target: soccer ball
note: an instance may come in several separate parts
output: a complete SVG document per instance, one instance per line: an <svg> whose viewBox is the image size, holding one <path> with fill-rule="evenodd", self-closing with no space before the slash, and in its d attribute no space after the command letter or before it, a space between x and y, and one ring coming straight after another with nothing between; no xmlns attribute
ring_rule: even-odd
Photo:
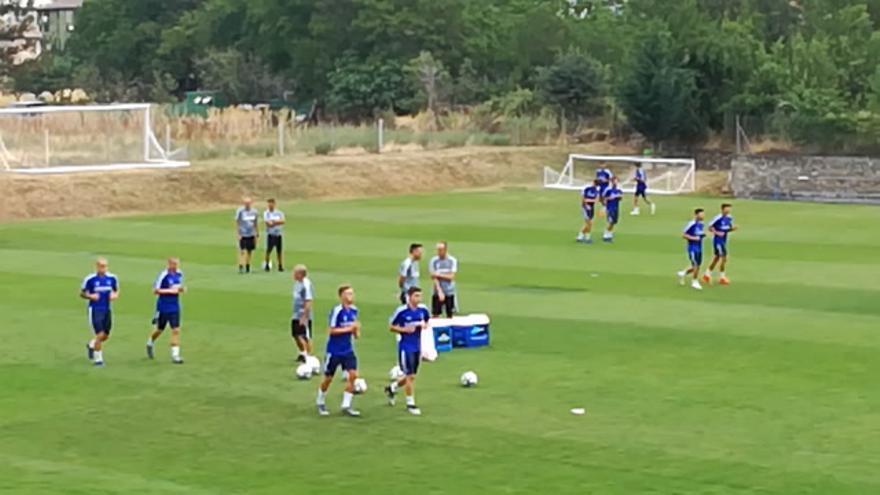
<svg viewBox="0 0 880 495"><path fill-rule="evenodd" d="M390 369L389 374L389 378L391 381L395 381L399 380L404 377L404 373L398 365L396 365Z"/></svg>
<svg viewBox="0 0 880 495"><path fill-rule="evenodd" d="M478 385L478 378L477 374L472 371L467 371L461 375L460 382L462 386L467 387L472 387Z"/></svg>
<svg viewBox="0 0 880 495"><path fill-rule="evenodd" d="M364 394L367 390L367 381L363 378L357 378L354 382L354 393L359 394Z"/></svg>
<svg viewBox="0 0 880 495"><path fill-rule="evenodd" d="M313 375L318 375L321 370L321 365L320 361L317 357L313 356L307 356L305 363L310 369Z"/></svg>
<svg viewBox="0 0 880 495"><path fill-rule="evenodd" d="M300 364L295 371L297 377L301 380L308 380L312 375L312 368L307 364Z"/></svg>

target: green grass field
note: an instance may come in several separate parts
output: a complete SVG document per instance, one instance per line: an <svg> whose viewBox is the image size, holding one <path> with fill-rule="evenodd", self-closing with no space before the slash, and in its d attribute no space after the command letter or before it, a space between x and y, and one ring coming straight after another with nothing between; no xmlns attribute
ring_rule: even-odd
<svg viewBox="0 0 880 495"><path fill-rule="evenodd" d="M288 265L302 261L311 267L321 322L333 303L337 283L353 282L365 327L356 349L371 391L355 400L365 418L317 417L313 409L315 382L293 379L293 347L289 338L290 275L235 274L231 212L0 224L0 493L28 494L508 493L687 494L880 494L880 249L880 208L870 207L736 201L734 213L741 228L732 239L731 285L698 292L678 286L674 273L686 263L680 232L693 206L704 205L712 216L720 200L694 197L661 198L658 216L624 217L616 245L577 246L572 240L580 218L575 194L513 190L501 192L286 204ZM456 351L422 367L416 394L425 415L417 419L386 405L380 389L395 358L395 343L385 324L395 305L395 272L410 240L429 243L446 238L460 263L461 309L493 316L491 348ZM156 361L147 361L143 349L154 302L149 287L169 254L181 256L189 290L184 302L183 367L171 366L164 344ZM91 367L82 348L90 334L78 286L99 253L107 256L123 287L103 370ZM480 387L462 390L457 377L468 368L480 373ZM329 403L335 414L342 390L336 382ZM586 407L586 416L570 415L571 407Z"/></svg>

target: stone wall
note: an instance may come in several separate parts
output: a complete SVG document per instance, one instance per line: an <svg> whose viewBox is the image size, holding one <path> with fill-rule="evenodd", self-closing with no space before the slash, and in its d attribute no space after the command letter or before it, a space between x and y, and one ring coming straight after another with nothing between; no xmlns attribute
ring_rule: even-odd
<svg viewBox="0 0 880 495"><path fill-rule="evenodd" d="M817 201L828 202L880 203L880 159L855 157L788 156L767 156L747 155L734 158L732 162L732 175L731 188L736 197L766 199Z"/></svg>

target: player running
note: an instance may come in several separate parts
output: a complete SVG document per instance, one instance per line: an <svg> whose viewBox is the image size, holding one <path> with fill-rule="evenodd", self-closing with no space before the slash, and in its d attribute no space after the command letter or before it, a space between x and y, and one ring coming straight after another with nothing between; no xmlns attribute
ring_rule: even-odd
<svg viewBox="0 0 880 495"><path fill-rule="evenodd" d="M390 331L398 335L398 350L399 366L405 376L385 387L385 391L390 405L394 405L396 392L400 387L404 388L407 410L411 415L421 416L421 410L416 406L414 392L414 383L421 359L421 332L427 328L430 316L427 307L421 304L422 290L417 287L410 287L407 292L407 303L397 308L390 320Z"/></svg>
<svg viewBox="0 0 880 495"><path fill-rule="evenodd" d="M686 225L682 235L687 241L687 251L690 264L689 268L678 272L679 279L681 285L685 285L685 277L690 274L694 275L691 283L691 287L698 290L703 290L698 280L699 270L702 260L702 241L705 236L703 220L704 220L704 211L701 207L694 210L694 218Z"/></svg>
<svg viewBox="0 0 880 495"><path fill-rule="evenodd" d="M591 234L593 219L595 214L596 204L600 195L598 185L600 181L596 180L591 184L587 185L582 192L582 198L581 205L584 221L584 226L578 234L576 238L576 242L592 244Z"/></svg>
<svg viewBox="0 0 880 495"><path fill-rule="evenodd" d="M713 235L713 243L714 255L712 261L703 276L704 283L711 283L712 279L712 272L720 261L720 275L719 284L728 286L730 282L725 273L728 255L727 241L730 233L738 229L730 213L732 205L727 203L721 204L721 213L717 215L712 220L709 225L709 230Z"/></svg>
<svg viewBox="0 0 880 495"><path fill-rule="evenodd" d="M305 265L299 264L294 267L293 276L294 281L293 294L293 313L291 321L291 334L299 351L297 361L304 364L307 358L312 354L312 310L314 289L311 281L308 277L308 271Z"/></svg>
<svg viewBox="0 0 880 495"><path fill-rule="evenodd" d="M278 271L283 273L283 238L282 240L283 229L286 219L284 213L276 208L276 200L271 198L267 202L267 209L263 214L263 218L266 228L267 239L266 242L266 252L264 262L264 270L268 272L271 271L271 267L270 260L273 249L276 253Z"/></svg>
<svg viewBox="0 0 880 495"><path fill-rule="evenodd" d="M423 253L423 245L418 243L414 243L409 246L409 254L401 263L399 268L398 275L399 298L401 304L406 304L408 289L419 285L420 271L420 263Z"/></svg>
<svg viewBox="0 0 880 495"><path fill-rule="evenodd" d="M433 317L439 317L443 313L444 309L447 317L451 319L457 310L456 297L456 288L455 279L457 272L458 263L456 258L448 254L448 246L446 241L442 241L436 244L436 250L437 254L430 260L429 265L431 276L433 280L432 313Z"/></svg>
<svg viewBox="0 0 880 495"><path fill-rule="evenodd" d="M186 291L183 282L183 274L179 269L180 260L174 256L167 259L167 267L158 276L153 287L153 294L157 296L156 312L152 322L155 328L148 337L146 345L146 352L149 359L154 359L154 343L162 334L166 328L171 327L170 347L172 364L184 364L180 354L180 334L181 316L180 295Z"/></svg>
<svg viewBox="0 0 880 495"><path fill-rule="evenodd" d="M613 174L610 169L607 168L606 164L602 163L596 171L596 176L597 186L599 190L600 196L600 201L604 202L604 194L606 190L610 185L611 177L612 179Z"/></svg>
<svg viewBox="0 0 880 495"><path fill-rule="evenodd" d="M252 199L246 196L243 200L243 206L237 209L234 217L239 250L238 268L240 274L246 273L250 273L250 266L253 252L256 248L257 241L259 237L259 229L258 222L259 214L258 210L252 207Z"/></svg>
<svg viewBox="0 0 880 495"><path fill-rule="evenodd" d="M646 195L647 189L647 175L641 162L637 162L633 178L636 183L636 189L633 201L633 209L630 214L633 215L640 215L639 198L640 197L644 200L646 204L650 205L651 213L653 216L656 211L656 204L649 200Z"/></svg>
<svg viewBox="0 0 880 495"><path fill-rule="evenodd" d="M623 192L620 188L618 178L614 175L611 179L611 183L604 193L606 208L606 213L607 227L603 235L603 242L613 243L614 229L619 220L619 206L623 196Z"/></svg>
<svg viewBox="0 0 880 495"><path fill-rule="evenodd" d="M327 352L324 365L324 378L318 388L316 402L318 413L322 416L328 416L329 412L326 406L326 394L332 382L337 368L341 367L346 373L347 379L341 407L342 412L349 416L358 417L362 414L351 406L354 395L354 382L357 378L357 360L352 343L352 335L355 339L360 337L361 324L358 320L358 310L354 305L354 289L349 285L343 285L338 288L339 303L330 311L327 347Z"/></svg>
<svg viewBox="0 0 880 495"><path fill-rule="evenodd" d="M87 353L89 360L93 360L95 366L103 366L103 343L109 339L112 326L112 320L111 303L119 298L119 285L117 277L108 271L108 261L102 257L96 260L96 271L86 276L83 281L80 290L80 298L88 300L88 313L90 324L95 336L87 342Z"/></svg>

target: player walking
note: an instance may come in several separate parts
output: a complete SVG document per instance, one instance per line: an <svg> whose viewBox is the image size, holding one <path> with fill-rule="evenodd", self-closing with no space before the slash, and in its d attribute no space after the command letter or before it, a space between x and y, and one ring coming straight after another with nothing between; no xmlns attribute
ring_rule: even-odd
<svg viewBox="0 0 880 495"><path fill-rule="evenodd" d="M420 262L423 252L423 245L418 243L414 243L409 246L409 254L401 263L399 268L398 277L399 297L401 304L406 304L408 289L419 285L420 271Z"/></svg>
<svg viewBox="0 0 880 495"><path fill-rule="evenodd" d="M694 218L686 225L682 235L687 241L687 250L690 266L684 270L678 272L680 283L684 285L686 276L692 273L693 279L691 283L691 287L698 290L703 290L698 280L699 270L702 263L702 241L705 236L703 220L704 220L704 211L701 207L694 210Z"/></svg>
<svg viewBox="0 0 880 495"><path fill-rule="evenodd" d="M179 269L179 258L173 257L167 259L167 267L158 276L153 287L153 292L157 297L156 311L153 321L154 329L148 337L146 345L146 352L149 359L154 359L154 343L162 334L166 328L171 327L170 347L172 364L184 364L180 354L180 336L181 314L180 297L185 291L183 284L183 274Z"/></svg>
<svg viewBox="0 0 880 495"><path fill-rule="evenodd" d="M414 382L421 362L421 332L428 327L428 322L430 317L427 307L421 304L422 290L417 287L410 287L407 292L407 303L397 308L390 320L390 331L399 335L398 348L399 366L405 375L384 388L390 405L394 405L396 392L400 387L404 388L407 409L409 413L417 416L421 415L421 411L416 405L414 392L415 388Z"/></svg>
<svg viewBox="0 0 880 495"><path fill-rule="evenodd" d="M640 196L644 200L646 204L650 205L651 213L653 216L656 211L656 204L650 201L646 196L647 188L647 175L641 162L637 162L634 174L634 180L636 184L636 189L633 201L633 209L630 214L633 215L640 215L639 200Z"/></svg>
<svg viewBox="0 0 880 495"><path fill-rule="evenodd" d="M623 192L620 188L618 178L613 176L609 187L605 191L604 195L607 214L606 212L607 227L603 235L603 242L613 243L614 229L619 220L620 203L623 197Z"/></svg>
<svg viewBox="0 0 880 495"><path fill-rule="evenodd" d="M252 199L246 196L243 200L243 206L238 208L235 214L236 233L239 247L239 256L238 263L239 273L250 273L250 266L253 252L256 248L257 241L259 237L259 230L258 223L259 211L252 207Z"/></svg>
<svg viewBox="0 0 880 495"><path fill-rule="evenodd" d="M588 244L592 243L591 234L593 220L595 213L596 202L599 200L599 181L595 180L592 184L587 185L582 192L582 198L581 205L584 221L584 226L578 234L576 238L576 242L580 242Z"/></svg>
<svg viewBox="0 0 880 495"><path fill-rule="evenodd" d="M293 276L294 281L293 294L293 313L291 321L291 334L299 351L297 362L306 363L306 358L312 354L312 309L314 292L312 283L308 276L308 271L305 265L300 264L294 267Z"/></svg>
<svg viewBox="0 0 880 495"><path fill-rule="evenodd" d="M728 255L727 241L730 233L738 229L730 213L732 205L727 203L721 204L721 213L715 216L709 225L709 230L713 235L713 243L714 255L712 260L703 277L704 283L711 283L712 279L712 272L720 261L720 275L719 284L728 286L730 282L725 273Z"/></svg>
<svg viewBox="0 0 880 495"><path fill-rule="evenodd" d="M324 365L324 378L318 388L316 402L318 413L322 416L328 416L329 412L326 406L326 394L332 382L337 368L341 367L346 373L347 380L343 395L341 409L344 414L354 417L359 417L361 413L352 407L352 403L354 395L354 382L357 378L357 360L352 343L352 336L359 339L361 327L358 317L358 310L354 305L354 289L349 285L343 285L338 288L339 303L330 311L327 347L327 352Z"/></svg>
<svg viewBox="0 0 880 495"><path fill-rule="evenodd" d="M95 336L86 343L88 359L93 360L95 366L103 366L103 343L108 340L112 329L112 320L111 303L119 298L119 285L117 277L108 271L108 262L104 257L96 259L96 270L84 278L80 290L80 297L88 301L88 313L90 324Z"/></svg>
<svg viewBox="0 0 880 495"><path fill-rule="evenodd" d="M457 272L458 263L456 258L448 254L448 246L446 241L441 241L436 246L436 255L432 257L429 263L429 269L433 280L432 315L437 318L442 314L444 309L447 317L451 318L457 310L456 297L456 288L455 279Z"/></svg>
<svg viewBox="0 0 880 495"><path fill-rule="evenodd" d="M266 244L266 252L264 262L264 271L271 271L271 267L270 260L273 249L276 253L278 271L283 273L283 244L282 240L283 228L286 219L284 213L276 208L276 200L270 198L267 202L267 209L263 214L263 218L266 228L267 239Z"/></svg>

